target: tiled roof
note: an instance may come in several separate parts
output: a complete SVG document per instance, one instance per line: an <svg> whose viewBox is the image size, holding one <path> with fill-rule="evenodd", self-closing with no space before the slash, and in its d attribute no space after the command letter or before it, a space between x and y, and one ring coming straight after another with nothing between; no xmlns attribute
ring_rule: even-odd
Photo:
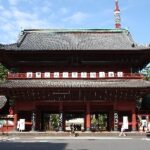
<svg viewBox="0 0 150 150"><path fill-rule="evenodd" d="M110 29L86 29L84 30L24 30L20 36L17 43L12 44L8 45L5 45L5 49L8 50L114 50L131 49L133 50L139 48L145 48L143 47L139 47L133 40L128 30L122 29L117 30L117 29L112 30Z"/></svg>
<svg viewBox="0 0 150 150"><path fill-rule="evenodd" d="M106 80L108 79L102 80L85 80L73 79L75 80L69 79L62 79L64 80L57 79L49 80L46 79L42 80L11 80L4 82L6 83L0 84L0 88L43 88L41 87L50 88L150 88L150 82L141 79L141 80L130 79L126 80L120 79L112 79Z"/></svg>
<svg viewBox="0 0 150 150"><path fill-rule="evenodd" d="M0 44L0 49L3 49L4 47L4 45Z"/></svg>

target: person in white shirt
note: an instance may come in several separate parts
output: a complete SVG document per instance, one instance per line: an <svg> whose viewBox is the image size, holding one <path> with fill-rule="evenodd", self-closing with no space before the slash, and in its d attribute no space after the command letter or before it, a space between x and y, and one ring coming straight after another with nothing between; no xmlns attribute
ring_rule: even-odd
<svg viewBox="0 0 150 150"><path fill-rule="evenodd" d="M119 134L119 136L123 136L121 135L126 136L125 132L124 134L125 129L124 124L122 124L121 131Z"/></svg>

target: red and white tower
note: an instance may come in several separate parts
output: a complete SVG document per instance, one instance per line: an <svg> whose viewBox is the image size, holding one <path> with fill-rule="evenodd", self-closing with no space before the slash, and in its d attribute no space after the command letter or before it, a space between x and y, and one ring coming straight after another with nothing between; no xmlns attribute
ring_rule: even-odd
<svg viewBox="0 0 150 150"><path fill-rule="evenodd" d="M115 28L119 29L120 27L121 29L121 24L120 11L119 7L118 0L115 0L115 8L114 12L115 18Z"/></svg>

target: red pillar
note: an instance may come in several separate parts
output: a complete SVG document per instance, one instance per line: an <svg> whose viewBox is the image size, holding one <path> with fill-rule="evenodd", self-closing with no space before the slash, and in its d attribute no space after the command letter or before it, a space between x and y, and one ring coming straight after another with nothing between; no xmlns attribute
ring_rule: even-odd
<svg viewBox="0 0 150 150"><path fill-rule="evenodd" d="M91 124L91 120L90 107L90 103L88 101L86 104L86 131L90 131Z"/></svg>
<svg viewBox="0 0 150 150"><path fill-rule="evenodd" d="M17 130L17 123L18 115L16 114L14 114L14 130Z"/></svg>
<svg viewBox="0 0 150 150"><path fill-rule="evenodd" d="M132 111L132 131L136 131L136 115L135 111Z"/></svg>

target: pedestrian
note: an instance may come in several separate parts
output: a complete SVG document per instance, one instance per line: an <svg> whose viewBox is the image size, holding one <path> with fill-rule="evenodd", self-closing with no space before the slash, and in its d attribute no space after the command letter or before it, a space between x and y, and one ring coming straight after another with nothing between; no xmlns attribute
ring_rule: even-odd
<svg viewBox="0 0 150 150"><path fill-rule="evenodd" d="M125 128L124 124L122 124L121 131L119 135L119 136L123 136L121 135L125 136L127 135L123 132L125 132Z"/></svg>
<svg viewBox="0 0 150 150"><path fill-rule="evenodd" d="M74 124L71 124L70 127L71 131L71 135L75 134L74 133Z"/></svg>

